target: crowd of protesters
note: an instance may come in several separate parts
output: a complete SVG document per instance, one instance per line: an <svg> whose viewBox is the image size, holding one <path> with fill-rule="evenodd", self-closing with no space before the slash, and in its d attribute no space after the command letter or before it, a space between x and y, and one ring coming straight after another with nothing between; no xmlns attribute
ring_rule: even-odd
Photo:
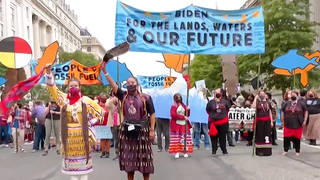
<svg viewBox="0 0 320 180"><path fill-rule="evenodd" d="M182 96L178 93L173 96L172 105L170 109L171 119L158 117L153 128L148 123L149 130L144 123L139 124L143 131L137 134L131 134L124 128L134 121L129 120L136 109L131 109L135 99L129 99L127 105L127 95L114 85L115 90L108 95L103 93L93 99L105 112L104 117L105 121L94 121L94 117L89 117L89 126L109 126L111 131L106 134L112 134L112 138L100 139L99 143L90 148L101 152L100 158L110 158L110 148L114 145L116 158L120 157L120 168L128 173L130 179L135 175L130 172L143 167L137 167L127 164L129 160L125 158L129 155L127 154L138 153L125 148L131 145L133 149L139 144L133 140L137 137L144 136L150 138L152 144L156 144L160 153L164 150L178 159L181 154L186 158L190 156L195 149L199 149L203 138L205 150L211 150L211 155L216 155L219 147L223 154L228 154L227 143L231 147L236 146L240 140L247 141L247 146L255 145L255 153L259 156L272 156L272 146L277 146L277 127L283 130L283 155L287 154L290 149L294 148L296 155L300 156L300 144L303 136L311 145L315 145L320 136L320 100L316 91L312 90L299 92L291 90L286 91L283 97L283 101L279 104L272 98L271 94L262 90L258 91L256 95L249 93L239 93L234 96L228 96L225 90L217 89L213 91L213 97L208 98L204 95L208 102L206 109L208 116L208 123L191 123L188 119L192 110L182 102ZM24 106L20 103L14 104L7 116L0 113L0 142L2 147L12 148L14 152L24 152L26 144L33 144L32 152L42 151L42 155L46 156L51 148L55 147L56 154L60 154L61 142L61 108L57 102L52 100L47 103L40 101L35 101L32 106ZM241 122L237 127L229 126L228 114L229 108L251 108L256 109L256 120L249 126ZM135 87L136 94L132 92L136 99L142 99L141 110L138 119L150 118L150 114L154 117L154 109L151 97L138 92ZM153 173L152 153L149 142L142 142L147 148L144 153L149 159L147 168L143 171L145 179L149 178L148 174ZM118 113L118 105L124 102L124 109L120 110L125 112L123 121ZM151 136L153 132L156 127L156 142ZM281 124L275 124L280 116ZM131 79L133 84L137 83L136 79ZM184 141L186 137L186 149L184 149ZM142 113L145 110L147 114ZM128 135L129 139L124 137ZM163 147L163 138L165 139Z"/></svg>

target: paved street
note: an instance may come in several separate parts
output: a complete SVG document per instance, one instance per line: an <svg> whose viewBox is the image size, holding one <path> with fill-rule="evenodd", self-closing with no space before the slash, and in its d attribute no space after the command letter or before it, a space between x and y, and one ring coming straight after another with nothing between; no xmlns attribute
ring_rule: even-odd
<svg viewBox="0 0 320 180"><path fill-rule="evenodd" d="M158 153L154 145L154 152L155 174L150 177L154 180L174 180L178 179L189 180L209 180L214 179L235 180L309 180L313 180L320 179L320 146L312 147L303 143L300 157L296 157L293 150L289 151L288 156L282 156L282 141L278 141L279 145L273 147L273 155L270 157L252 157L252 147L245 146L245 142L242 142L235 147L228 147L229 155L223 156L220 150L218 153L218 157L210 157L210 151L202 149L195 151L191 157L187 159L183 158L176 160L166 152L162 152ZM27 145L24 153L15 154L12 149L0 147L0 168L1 180L67 180L68 177L60 172L61 160L60 156L56 155L55 151L51 151L47 157L40 156L43 152L31 153L31 145ZM111 159L103 159L99 158L99 153L94 153L94 171L88 178L92 180L108 179L126 179L125 173L119 171L118 162ZM136 179L142 179L140 173Z"/></svg>

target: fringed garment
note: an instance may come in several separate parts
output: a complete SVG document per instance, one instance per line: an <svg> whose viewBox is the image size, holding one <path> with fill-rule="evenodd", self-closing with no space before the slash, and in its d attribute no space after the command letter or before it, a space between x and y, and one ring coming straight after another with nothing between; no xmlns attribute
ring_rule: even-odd
<svg viewBox="0 0 320 180"><path fill-rule="evenodd" d="M58 90L56 86L51 82L47 82L49 92L54 99L62 109L61 114L61 123L62 145L61 150L63 158L62 165L62 173L70 175L84 175L89 173L93 171L92 166L92 159L90 154L91 148L96 141L95 135L91 130L88 124L88 114L91 114L95 118L102 121L105 113L103 109L99 105L89 98L84 96L79 99L76 103L70 105L68 100L66 94ZM82 130L86 129L85 134Z"/></svg>
<svg viewBox="0 0 320 180"><path fill-rule="evenodd" d="M131 138L126 136L125 126L122 125L120 128L120 139L119 156L119 160L120 170L123 171L130 172L139 171L142 173L152 173L154 172L152 152L151 145L151 143L149 139L149 127L144 127L140 132L137 138Z"/></svg>
<svg viewBox="0 0 320 180"><path fill-rule="evenodd" d="M171 116L170 133L170 139L169 154L180 153L184 153L184 149L185 135L185 133L187 138L186 147L186 153L190 155L193 151L192 136L191 138L190 128L192 127L189 121L184 121L185 115L189 115L190 112L187 113L186 106L183 104L176 104L175 102L175 104L171 106L170 112ZM186 127L187 125L187 130L186 132Z"/></svg>
<svg viewBox="0 0 320 180"><path fill-rule="evenodd" d="M257 107L256 128L255 144L256 154L258 156L271 156L272 154L272 150L271 131L271 120L270 116L271 110L271 104L265 101L261 101L257 103ZM253 125L253 131L254 129L254 123Z"/></svg>
<svg viewBox="0 0 320 180"><path fill-rule="evenodd" d="M137 93L133 95L129 95L123 91L119 87L117 94L116 94L119 99L122 100L122 111L124 119L124 122L122 122L120 127L119 150L119 165L121 171L130 172L138 171L142 173L147 174L154 173L153 156L151 146L151 142L149 139L149 135L150 127L147 120L147 114L151 115L154 113L154 109L152 100L150 96L145 94ZM134 131L136 132L134 136L130 136L128 132L128 126L124 124L129 122L132 124L137 124L142 125L139 131Z"/></svg>

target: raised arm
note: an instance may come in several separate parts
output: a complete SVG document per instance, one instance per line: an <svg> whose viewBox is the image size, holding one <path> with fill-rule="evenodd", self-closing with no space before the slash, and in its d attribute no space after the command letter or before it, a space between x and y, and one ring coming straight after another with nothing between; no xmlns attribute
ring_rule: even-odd
<svg viewBox="0 0 320 180"><path fill-rule="evenodd" d="M118 85L116 83L108 73L106 69L106 62L104 61L102 61L100 67L105 76L111 87L114 93L117 93L118 89Z"/></svg>
<svg viewBox="0 0 320 180"><path fill-rule="evenodd" d="M51 65L46 65L46 82L48 90L53 99L54 99L61 108L65 105L65 102L67 95L58 89L55 84L53 72L52 74L51 69Z"/></svg>

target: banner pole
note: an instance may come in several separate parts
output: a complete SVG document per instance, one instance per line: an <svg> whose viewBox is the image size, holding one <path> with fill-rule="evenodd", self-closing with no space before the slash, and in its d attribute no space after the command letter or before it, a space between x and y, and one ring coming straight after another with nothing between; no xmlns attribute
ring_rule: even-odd
<svg viewBox="0 0 320 180"><path fill-rule="evenodd" d="M122 109L121 100L120 102L118 98L117 108L118 110L118 116L120 125L120 129L122 125L121 126L122 121L121 116L122 118L121 113L121 107ZM118 88L122 88L120 87L119 78L119 58L117 55L117 82ZM115 148L118 148L118 151L116 151L116 157L112 159L114 160L118 159L119 155L119 152L118 152L120 148L120 143L118 143L118 147ZM117 135L119 140L120 137L119 136L119 131Z"/></svg>
<svg viewBox="0 0 320 180"><path fill-rule="evenodd" d="M294 91L296 87L295 84L296 77L294 72L293 77L293 89ZM295 71L295 70L294 69L294 71Z"/></svg>
<svg viewBox="0 0 320 180"><path fill-rule="evenodd" d="M254 132L252 142L252 148L253 146L252 153L253 158L255 155L256 146L255 142L256 134L257 118L257 100L256 102L256 113L254 121ZM258 70L257 85L257 89L259 93L260 83L260 76L261 60L261 54L259 54L259 63Z"/></svg>
<svg viewBox="0 0 320 180"><path fill-rule="evenodd" d="M18 121L19 120L15 119L15 123L16 127L15 126L15 131L16 135L15 133L16 137L15 139L16 143L16 153L18 153Z"/></svg>
<svg viewBox="0 0 320 180"><path fill-rule="evenodd" d="M187 92L186 105L188 109L189 101L189 90L190 78L191 80L190 75L190 55L189 53L188 62L188 67L187 72L188 70L187 90ZM184 144L184 152L186 155L187 151L187 138L188 126L188 122L186 121L185 125L185 129ZM187 114L186 115L188 116L190 112L187 110L186 109Z"/></svg>

